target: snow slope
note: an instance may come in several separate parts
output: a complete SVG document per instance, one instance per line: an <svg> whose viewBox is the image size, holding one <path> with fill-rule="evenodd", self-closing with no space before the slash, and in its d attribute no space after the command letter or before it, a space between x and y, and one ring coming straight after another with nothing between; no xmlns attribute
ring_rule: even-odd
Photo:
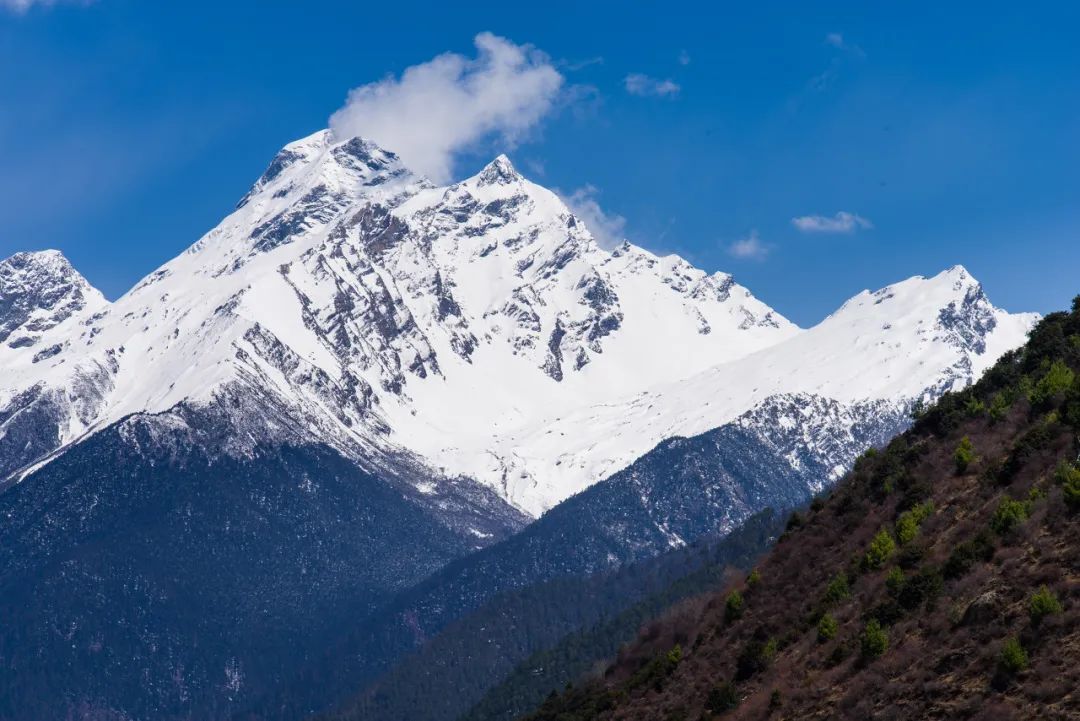
<svg viewBox="0 0 1080 721"><path fill-rule="evenodd" d="M48 458L50 453L134 413L161 414L181 404L220 409L236 429L220 452L244 455L260 440L327 441L363 465L375 458L410 458L446 476L472 475L533 516L628 464L667 437L698 433L733 421L772 397L809 393L847 404L887 401L895 408L968 382L1006 350L1021 344L1035 317L996 310L962 267L858 295L815 328L800 330L723 273L707 274L675 256L659 257L627 243L612 251L603 250L555 194L524 179L502 155L471 179L443 188L411 173L395 155L359 138L340 141L324 131L286 146L233 212L195 244L110 305L54 252L16 256L0 264L0 342L0 450L10 448L0 478ZM40 293L25 278L29 266L38 285L69 289Z"/></svg>

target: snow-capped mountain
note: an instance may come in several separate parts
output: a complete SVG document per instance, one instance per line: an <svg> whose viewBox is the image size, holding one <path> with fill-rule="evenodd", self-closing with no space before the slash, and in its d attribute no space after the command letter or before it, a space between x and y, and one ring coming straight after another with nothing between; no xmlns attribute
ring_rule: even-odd
<svg viewBox="0 0 1080 721"><path fill-rule="evenodd" d="M1034 317L997 311L962 267L859 295L815 328L800 330L723 273L705 274L676 256L659 257L629 244L604 250L555 194L522 178L503 155L466 181L440 188L407 170L395 155L357 137L340 142L326 130L284 147L232 214L180 256L160 268L110 305L55 253L20 254L0 264L0 443L11 449L0 475L39 463L50 453L134 413L164 414L180 406L229 408L244 398L275 410L252 423L247 410L231 413L235 432L221 451L243 455L259 438L327 442L369 467L380 458L409 458L444 476L470 475L533 516L630 463L666 437L692 435L728 423L773 396L808 392L846 404L886 401L898 407L969 381L1003 352L1021 343Z"/></svg>
<svg viewBox="0 0 1080 721"><path fill-rule="evenodd" d="M764 506L791 507L836 478L866 446L881 444L906 424L912 403L967 383L1005 351L1019 345L1036 317L998 311L962 267L858 295L813 329L797 328L723 273L707 274L675 256L659 257L630 244L605 250L555 194L522 178L504 156L463 182L440 188L406 169L395 155L361 139L337 140L324 131L285 147L230 215L195 244L110 304L56 252L20 254L0 262L0 613L0 645L24 692L9 714L13 718L229 718L248 708L252 717L294 718L384 671L425 639L505 590L640 560L707 535L727 533ZM291 711L268 700L278 688L304 688ZM304 675L331 645L328 677Z"/></svg>

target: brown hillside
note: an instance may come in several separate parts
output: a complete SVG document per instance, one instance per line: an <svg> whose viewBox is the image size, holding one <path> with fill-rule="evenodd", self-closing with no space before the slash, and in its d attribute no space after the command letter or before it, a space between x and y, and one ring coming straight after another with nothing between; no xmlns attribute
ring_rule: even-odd
<svg viewBox="0 0 1080 721"><path fill-rule="evenodd" d="M1052 314L1039 325L1026 348L1005 358L973 388L946 397L884 451L867 453L826 502L816 501L804 520L796 516L775 548L748 579L651 624L602 676L549 699L530 721L770 719L1080 719L1080 317L1080 297L1071 313Z"/></svg>

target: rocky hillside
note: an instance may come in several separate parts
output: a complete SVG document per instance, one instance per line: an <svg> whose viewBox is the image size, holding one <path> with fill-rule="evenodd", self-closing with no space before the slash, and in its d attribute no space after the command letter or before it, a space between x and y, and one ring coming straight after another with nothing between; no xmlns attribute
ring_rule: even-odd
<svg viewBox="0 0 1080 721"><path fill-rule="evenodd" d="M548 700L529 721L604 719L898 719L902 718L1071 719L1080 712L1080 436L1080 297L1070 313L1051 314L1039 324L1024 349L1006 355L972 388L945 396L881 452L868 452L829 497L792 518L773 551L745 578L716 595L696 600L648 625L636 642L624 648L606 671Z"/></svg>

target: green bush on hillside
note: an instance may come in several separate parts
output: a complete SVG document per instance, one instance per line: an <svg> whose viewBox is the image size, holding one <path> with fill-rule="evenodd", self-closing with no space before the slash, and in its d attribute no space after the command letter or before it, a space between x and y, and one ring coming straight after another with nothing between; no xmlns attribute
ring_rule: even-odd
<svg viewBox="0 0 1080 721"><path fill-rule="evenodd" d="M997 422L1002 420L1006 415L1011 406L1011 402L1005 393L999 392L992 398L989 410L989 414L992 421Z"/></svg>
<svg viewBox="0 0 1080 721"><path fill-rule="evenodd" d="M896 595L898 603L903 609L911 611L925 604L931 605L941 592L944 584L942 574L936 567L927 565L914 574L904 579Z"/></svg>
<svg viewBox="0 0 1080 721"><path fill-rule="evenodd" d="M892 596L897 596L903 587L905 580L904 572L898 567L894 567L890 571L886 578L886 587Z"/></svg>
<svg viewBox="0 0 1080 721"><path fill-rule="evenodd" d="M736 680L746 680L754 675L767 669L774 659L778 651L778 641L774 638L768 637L759 629L743 649L736 660Z"/></svg>
<svg viewBox="0 0 1080 721"><path fill-rule="evenodd" d="M1035 385L1030 394L1031 403L1036 406L1045 406L1049 404L1060 394L1068 390L1075 381L1075 374L1062 360L1055 360L1045 374Z"/></svg>
<svg viewBox="0 0 1080 721"><path fill-rule="evenodd" d="M820 619L817 627L818 641L822 643L834 639L839 630L839 623L832 615L825 613Z"/></svg>
<svg viewBox="0 0 1080 721"><path fill-rule="evenodd" d="M954 461L957 473L961 474L965 473L971 464L975 462L976 456L972 442L968 436L964 436L959 443L954 453Z"/></svg>
<svg viewBox="0 0 1080 721"><path fill-rule="evenodd" d="M1029 502L1023 502L1005 498L998 506L990 522L991 528L1000 535L1005 535L1019 526L1026 521L1030 512Z"/></svg>
<svg viewBox="0 0 1080 721"><path fill-rule="evenodd" d="M1065 502L1072 511L1080 510L1080 469L1071 463L1063 461L1058 467L1055 475L1057 482L1061 484Z"/></svg>
<svg viewBox="0 0 1080 721"><path fill-rule="evenodd" d="M841 573L832 579L826 588L823 598L824 605L832 605L847 598L850 594L849 584L846 574Z"/></svg>
<svg viewBox="0 0 1080 721"><path fill-rule="evenodd" d="M934 510L934 504L930 501L919 504L901 514L896 523L896 538L901 546L907 545L917 536L922 523Z"/></svg>
<svg viewBox="0 0 1080 721"><path fill-rule="evenodd" d="M968 397L964 407L964 410L967 415L972 418L979 417L986 413L987 411L986 405L979 399L973 395Z"/></svg>
<svg viewBox="0 0 1080 721"><path fill-rule="evenodd" d="M962 543L954 549L944 566L943 571L945 578L954 579L964 575L979 561L987 562L994 556L994 542L988 531L984 531L977 536Z"/></svg>
<svg viewBox="0 0 1080 721"><path fill-rule="evenodd" d="M896 525L896 534L897 540L902 547L914 540L918 533L918 524L915 520L909 513L906 512L898 518Z"/></svg>
<svg viewBox="0 0 1080 721"><path fill-rule="evenodd" d="M861 650L862 654L865 659L874 659L883 655L887 651L889 642L887 633L881 626L879 621L875 618L869 621L866 625L860 639Z"/></svg>
<svg viewBox="0 0 1080 721"><path fill-rule="evenodd" d="M725 620L730 623L742 616L745 608L745 603L743 595L737 590L733 590L727 597L725 601Z"/></svg>
<svg viewBox="0 0 1080 721"><path fill-rule="evenodd" d="M1047 616L1062 612L1062 605L1053 592L1049 590L1044 584L1041 588L1030 596L1028 606L1031 619L1034 624L1038 624Z"/></svg>
<svg viewBox="0 0 1080 721"><path fill-rule="evenodd" d="M1018 640L1014 637L1010 637L1003 645L999 658L999 665L1002 670L1009 673L1017 673L1027 668L1029 663L1028 654Z"/></svg>
<svg viewBox="0 0 1080 721"><path fill-rule="evenodd" d="M896 550L896 545L890 533L882 528L874 537L864 557L864 566L869 569L878 569L882 567L888 559L892 557Z"/></svg>

